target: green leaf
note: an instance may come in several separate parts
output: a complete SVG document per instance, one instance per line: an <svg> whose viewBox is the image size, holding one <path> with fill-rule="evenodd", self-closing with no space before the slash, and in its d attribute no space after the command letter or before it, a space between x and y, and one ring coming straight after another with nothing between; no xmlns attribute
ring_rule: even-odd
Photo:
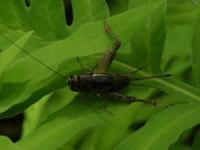
<svg viewBox="0 0 200 150"><path fill-rule="evenodd" d="M6 72L2 87L4 87L3 97L0 103L0 107L1 117L9 116L22 111L33 103L40 99L43 96L53 91L54 90L65 86L66 81L62 79L59 80L57 76L40 64L27 56L19 60ZM111 44L110 40L104 32L103 25L102 21L98 21L93 23L88 23L84 25L72 35L70 37L60 41L54 42L50 45L42 48L31 54L51 68L59 71L59 73L64 75L67 77L73 72L79 70L80 68L74 58L78 56L87 56L105 51L106 47ZM136 34L138 28L150 13L154 12L154 10L163 5L163 2L152 3L151 9L149 9L149 5L135 9L130 10L117 16L112 17L108 19L108 23L110 24L112 29L121 39L123 44L126 44L133 36L135 32ZM4 94L11 90L7 87L7 83L12 83L13 89L17 87L19 83L23 85L18 90L20 91L13 91L12 98L11 96ZM131 16L131 20L129 19Z"/></svg>
<svg viewBox="0 0 200 150"><path fill-rule="evenodd" d="M11 0L7 2L0 0L0 32L13 41L21 40L21 36L29 30L34 31L33 36L19 44L40 61L36 61L24 54L8 56L8 67L2 67L3 77L1 81L0 102L0 118L6 118L22 112L29 107L25 115L23 137L15 144L6 139L5 142L9 150L13 147L31 149L112 149L116 148L135 149L143 149L146 145L150 149L188 149L184 144L185 140L178 138L187 129L199 123L199 114L200 90L194 87L191 65L192 51L195 55L192 69L197 68L198 44L198 22L199 6L188 0L181 1L177 0L106 0L102 1L94 0L72 1L74 20L70 26L66 25L64 13L63 1L56 1L40 0L30 1L30 7L26 7L24 1ZM78 55L84 64L91 66L96 63L102 54L113 42L105 33L102 20L110 15L116 15L107 19L112 30L122 41L122 45L117 54L109 71L130 74L150 60L159 62L151 65L152 72L160 72L160 59L163 58L163 67L167 72L172 73L174 77L131 82L130 86L121 91L122 94L147 99L157 99L161 101L161 106L154 106L137 103L128 104L106 99L104 108L100 100L92 94L88 97L70 90L66 85L66 80L71 74L86 73L75 60ZM0 42L0 55L6 53L7 49L11 44L1 37ZM153 74L146 71L140 71L132 77L145 77ZM140 83L158 89L150 93L147 88L136 86ZM45 64L66 78L61 78L40 64ZM193 37L193 23L197 21L195 28L196 33ZM104 110L107 105L113 116ZM165 22L167 26L167 39L165 39ZM15 52L16 47L11 46L9 50ZM193 134L192 129L187 131L188 135ZM198 70L195 70L195 79L198 75ZM191 49L192 36L194 50ZM176 106L167 106L170 104L180 104ZM193 147L199 147L194 141ZM142 55L135 55L136 51ZM165 44L164 53L161 53Z"/></svg>
<svg viewBox="0 0 200 150"><path fill-rule="evenodd" d="M114 0L116 1L111 0L107 0L108 5L110 10L110 14L113 15L119 14L127 10L128 6L128 0Z"/></svg>
<svg viewBox="0 0 200 150"><path fill-rule="evenodd" d="M195 79L196 82L195 82L198 87L200 88L200 60L199 62L200 54L200 43L199 45L200 41L199 43L200 35L199 37L200 31L200 15L199 13L198 19L197 19L194 31L194 35L192 44L193 52L192 59L193 57L192 61L193 59L193 71Z"/></svg>
<svg viewBox="0 0 200 150"><path fill-rule="evenodd" d="M6 150L26 150L26 149L21 147L16 144L15 144L8 138L4 136L0 136L0 147Z"/></svg>
<svg viewBox="0 0 200 150"><path fill-rule="evenodd" d="M194 29L193 25L196 20L196 18L198 14L198 6L196 5L192 5L190 0L185 0L180 2L179 0L169 0L171 1L167 1L167 5L168 5L166 17L167 27L167 37L165 43L165 48L163 54L163 65L165 70L177 76L178 74L179 80L183 78L185 74L182 74L186 71L192 72L190 70L192 62L191 60L192 52L191 45ZM187 79L183 81L188 83L189 79Z"/></svg>
<svg viewBox="0 0 200 150"><path fill-rule="evenodd" d="M200 141L200 131L199 129L196 133L192 146L192 150L198 150L200 146L199 139Z"/></svg>
<svg viewBox="0 0 200 150"><path fill-rule="evenodd" d="M123 149L130 149L131 146L133 149L142 150L167 150L171 144L173 144L178 138L183 131L187 129L192 127L197 124L200 123L200 105L194 104L183 104L185 105L174 106L167 109L155 115L151 118L150 118L145 126L129 136L122 141L116 149L120 150Z"/></svg>
<svg viewBox="0 0 200 150"><path fill-rule="evenodd" d="M196 127L195 125L193 128L188 129L181 134L176 142L169 147L169 150L191 150L191 144L187 144L187 141L192 137L190 136L194 136L190 133L192 133Z"/></svg>
<svg viewBox="0 0 200 150"><path fill-rule="evenodd" d="M6 73L6 69L7 71L10 65L11 65L13 61L19 53L20 51L21 53L21 49L17 47L16 46L14 43L13 45L9 47L9 48L5 50L1 53L0 54L0 78L2 78L4 74L5 71ZM26 43L30 36L31 36L32 32L29 32L27 33L16 42L16 44L20 46L21 47L23 47L25 43Z"/></svg>
<svg viewBox="0 0 200 150"><path fill-rule="evenodd" d="M95 106L96 102L92 99L90 100L94 102L89 105L91 106L84 105L83 100L81 103L80 98L81 97L77 97L75 100L68 105L58 111L52 115L44 122L37 128L34 130L28 135L22 139L18 142L16 143L20 146L25 147L28 149L48 149L48 150L52 149L57 149L59 148L67 142L78 133L83 130L91 127L103 121L93 110L92 113L90 108Z"/></svg>
<svg viewBox="0 0 200 150"><path fill-rule="evenodd" d="M32 105L27 109L26 110L25 117L23 125L23 137L30 133L32 130L36 128L39 124L45 120L51 115L57 111L62 108L72 100L76 94L76 93L66 88L65 88L58 90L45 96L36 103ZM31 117L31 121L30 119Z"/></svg>
<svg viewBox="0 0 200 150"><path fill-rule="evenodd" d="M125 138L132 132L130 131L134 131L141 127L146 121L151 116L158 112L159 112L160 109L158 107L154 107L147 105L145 106L138 103L136 104L132 104L124 108L123 109L123 110L115 112L115 116L108 121L111 123L104 124L98 128L97 133L98 133L96 139L97 137L96 145L98 148L99 149L108 150L113 149Z"/></svg>
<svg viewBox="0 0 200 150"><path fill-rule="evenodd" d="M180 103L181 102L200 102L200 91L197 89L191 86L177 80L173 78L163 79L155 78L148 81L145 81L145 84L150 86L153 87L157 88L167 93L177 99L178 98ZM129 70L134 71L138 70L136 68L132 67L131 66L120 61L115 61L113 62L124 68L126 68ZM138 74L140 74L143 76L150 76L151 74L147 73L149 72L139 71Z"/></svg>
<svg viewBox="0 0 200 150"><path fill-rule="evenodd" d="M12 29L20 29L18 30L25 31L32 30L34 31L36 35L40 36L42 38L49 40L61 39L65 37L68 33L66 29L64 12L63 3L62 1L53 0L49 1L43 0L37 0L31 1L31 4L29 8L26 8L25 3L24 1L18 1L12 0L8 1L0 0L0 22L5 25Z"/></svg>
<svg viewBox="0 0 200 150"><path fill-rule="evenodd" d="M72 3L73 9L72 7L73 13L73 21L72 28L75 29L76 29L84 24L84 23L89 22L100 20L107 18L109 15L109 11L107 5L105 1L101 1L85 0L79 1L81 0L73 0Z"/></svg>
<svg viewBox="0 0 200 150"><path fill-rule="evenodd" d="M160 72L160 65L162 53L164 46L165 39L166 35L165 18L166 6L166 1L160 0L152 0L154 1L145 0L141 1L141 0L133 0L129 1L129 9L132 8L136 8L140 6L146 5L152 8L151 3L156 3L162 2L162 5L161 5L155 9L152 13L150 13L144 21L140 27L139 25L138 31L134 36L131 43L132 47L133 63L135 66L140 67L147 63L151 62L151 71L156 72ZM142 62L141 58L143 58Z"/></svg>

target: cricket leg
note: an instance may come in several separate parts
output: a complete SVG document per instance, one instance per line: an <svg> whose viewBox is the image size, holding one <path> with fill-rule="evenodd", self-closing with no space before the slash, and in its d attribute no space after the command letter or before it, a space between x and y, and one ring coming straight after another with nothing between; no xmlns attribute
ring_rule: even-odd
<svg viewBox="0 0 200 150"><path fill-rule="evenodd" d="M90 73L92 73L93 69L92 71L92 67L91 69L90 67L86 65L81 62L79 57L76 57L78 63L80 64L81 68L85 69Z"/></svg>
<svg viewBox="0 0 200 150"><path fill-rule="evenodd" d="M102 99L101 95L97 93L96 95L98 96L101 102L103 107L104 107L105 111L112 115L113 117L114 115L111 110L107 107L104 100Z"/></svg>
<svg viewBox="0 0 200 150"><path fill-rule="evenodd" d="M158 101L147 99L148 100L143 99L139 99L135 97L130 96L126 96L116 92L111 92L113 93L105 93L100 95L107 98L109 98L122 101L125 102L131 103L136 102L141 102L146 104L157 105Z"/></svg>
<svg viewBox="0 0 200 150"><path fill-rule="evenodd" d="M112 32L110 27L106 20L104 22L104 27L105 31L109 37L110 37L115 40L114 41L113 45L108 49L106 51L100 60L97 64L93 72L95 74L101 73L105 73L106 71L110 66L115 56L115 55L121 44L121 42L119 38Z"/></svg>
<svg viewBox="0 0 200 150"><path fill-rule="evenodd" d="M132 82L129 82L131 83L127 86L132 86L141 87L150 88L159 89L159 88L152 86L144 84L136 84Z"/></svg>

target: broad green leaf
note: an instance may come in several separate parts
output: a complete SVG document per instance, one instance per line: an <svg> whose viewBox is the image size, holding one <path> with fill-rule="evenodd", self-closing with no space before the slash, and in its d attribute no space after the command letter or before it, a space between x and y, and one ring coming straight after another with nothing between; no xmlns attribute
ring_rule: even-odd
<svg viewBox="0 0 200 150"><path fill-rule="evenodd" d="M30 7L25 6L24 0L20 1L11 0L7 2L0 1L0 32L7 36L13 41L21 40L20 36L32 29L34 33L27 42L22 43L23 47L43 63L67 78L65 79L61 78L40 64L24 54L17 55L5 70L3 69L4 77L1 84L0 101L0 118L12 116L29 108L26 113L24 136L15 144L6 139L2 144L6 143L9 150L13 147L31 149L110 149L124 147L128 149L146 146L151 148L145 149L187 149L183 142L179 142L178 138L185 130L190 128L199 123L200 99L200 91L185 83L191 83L193 78L188 76L191 72L191 59L192 53L191 44L194 30L193 26L199 12L199 6L188 0L150 0L105 0L101 1L95 0L84 0L82 1L72 0L74 21L70 27L65 24L63 1L56 1L40 0L30 1ZM140 81L134 81L132 85L121 91L125 95L130 95L140 98L148 99L150 95L146 88L134 86L134 84L145 84L150 87L154 87L158 88L160 92L155 94L153 98L161 100L161 107L157 107L138 103L126 104L109 99L104 103L114 115L109 114L105 109L100 100L93 96L86 97L70 91L68 87L63 88L69 75L76 73L85 72L76 61L75 57L80 56L82 62L92 67L98 60L102 54L113 42L105 33L103 27L103 19L109 15L108 5L110 10L110 15L116 15L107 19L113 32L117 34L122 41L122 45L109 71L112 72L132 73L147 62L155 59L159 60L151 66L154 73L159 71L161 57L163 57L164 67L169 73L173 73L172 77L168 79L156 79ZM134 44L133 47L141 50L142 55L131 55L131 40ZM0 38L0 45L3 50L0 54L11 44L4 39ZM198 31L193 40L194 53L197 53L198 45ZM133 74L133 78L139 76L149 76L153 74L145 71L140 71L136 74ZM166 107L168 103L192 103L188 104ZM165 22L167 22L167 40L165 40ZM176 79L176 74L180 74L182 81ZM165 43L165 48L164 55L162 55L162 50ZM11 52L17 48L11 46ZM166 6L167 8L167 20L165 14ZM123 145L127 140L129 144ZM198 64L197 60L193 65ZM198 147L194 142L194 147ZM166 96L162 93L168 93ZM196 72L195 76L199 76ZM175 143L172 147L169 146Z"/></svg>
<svg viewBox="0 0 200 150"><path fill-rule="evenodd" d="M54 74L46 68L28 56L19 60L6 72L2 87L4 88L3 97L0 103L0 112L2 112L1 117L9 116L23 110L43 96L49 93L54 90L65 86L66 81L62 79L59 80L58 76ZM109 38L104 32L103 25L102 21L98 21L93 23L88 23L84 25L70 37L60 41L54 42L50 45L46 47L40 49L31 54L51 68L55 70L59 67L58 72L68 77L72 73L80 68L77 63L75 57L80 56L86 56L102 52L104 52L106 48L111 42ZM126 12L116 16L110 18L108 22L111 26L112 30L121 38L123 44L126 44L133 36L135 32L136 34L138 28L147 16L152 12L159 7L163 5L163 2L157 2L152 4L151 10L148 6L150 5L130 10ZM6 94L11 90L7 87L9 82L9 87L13 86L13 93L12 97ZM14 88L20 86L17 91ZM132 17L131 21L129 18Z"/></svg>
<svg viewBox="0 0 200 150"><path fill-rule="evenodd" d="M191 145L187 145L184 143L179 142L177 143L176 143L171 146L170 146L169 150L192 150L190 146Z"/></svg>
<svg viewBox="0 0 200 150"><path fill-rule="evenodd" d="M200 138L200 131L199 129L196 133L192 146L192 150L198 150L200 146L200 142L199 144Z"/></svg>
<svg viewBox="0 0 200 150"><path fill-rule="evenodd" d="M81 0L83 1L77 0L73 0L72 3L73 17L73 21L72 28L75 29L76 29L81 26L85 23L87 22L91 22L104 19L108 17L109 15L109 11L105 0L95 1L97 0Z"/></svg>
<svg viewBox="0 0 200 150"><path fill-rule="evenodd" d="M195 125L193 128L188 129L181 134L176 142L169 147L169 150L192 150L191 145L192 144L187 144L187 142L193 135L191 134L194 130L196 127Z"/></svg>
<svg viewBox="0 0 200 150"><path fill-rule="evenodd" d="M113 128L113 132L119 129L119 128L124 129L125 135L127 134L126 128L130 125L132 121L132 117L136 116L135 120L142 120L146 118L152 114L156 112L156 108L151 106L150 109L146 109L146 111L142 112L143 108L141 104L131 105L125 107L125 109L115 108L116 111L112 110L116 113L114 117L106 112L100 113L102 105L92 97L87 98L87 101L91 101L88 104L85 100L81 101L80 97L76 97L73 101L60 110L53 114L45 121L41 124L28 135L19 141L18 144L29 149L36 149L41 146L41 142L47 144L49 149L55 149L60 147L64 144L71 141L75 136L82 131L91 127L94 127L94 129L99 129L97 125L106 125L104 129L109 128L107 129ZM101 134L101 130L99 130L98 137L104 135L108 136L105 132ZM122 135L118 134L118 140L116 137L116 141L120 140ZM124 119L117 123L117 122L123 115ZM114 143L116 143L114 139L109 139ZM100 140L103 145L105 141ZM117 133L122 133L121 131Z"/></svg>
<svg viewBox="0 0 200 150"><path fill-rule="evenodd" d="M160 72L160 64L162 53L164 46L166 31L165 22L166 2L167 1L161 0L155 0L151 1L147 0L140 1L142 0L130 0L129 3L129 9L132 8L136 8L144 5L148 5L150 9L151 3L158 2L162 2L162 5L161 5L154 10L144 21L142 25L138 28L138 31L134 36L131 43L132 45L133 64L138 67L139 67L147 63L151 62L151 69L154 73L156 72ZM141 58L143 58L142 62Z"/></svg>
<svg viewBox="0 0 200 150"><path fill-rule="evenodd" d="M87 107L87 106L83 104L83 100L81 103L80 98L76 98L75 100L49 117L46 121L28 135L22 139L18 142L16 143L20 146L25 147L28 149L46 149L51 150L60 148L62 146L73 137L82 130L87 129L103 121L97 114L92 111L88 108L95 106L96 105L95 101L92 101L95 99L91 99L91 105Z"/></svg>
<svg viewBox="0 0 200 150"><path fill-rule="evenodd" d="M167 24L167 36L165 44L165 49L163 55L163 63L164 69L173 74L176 75L178 74L179 79L184 76L185 71L188 71L189 68L191 68L191 64L192 64L191 60L192 52L191 45L193 33L194 30L193 25L195 21L198 14L198 6L196 5L191 4L191 0L185 0L180 2L179 0L170 0L168 1L167 2L168 6L167 11L167 16L166 20ZM188 78L184 81L188 83ZM190 73L192 71L190 70L189 70Z"/></svg>
<svg viewBox="0 0 200 150"><path fill-rule="evenodd" d="M45 0L37 0L31 1L31 4L29 8L26 8L25 3L23 0L19 1L11 0L8 1L0 0L0 21L3 25L4 24L12 29L18 29L22 31L34 30L35 34L45 39L50 40L62 39L63 38L68 34L66 28L63 3L62 1L53 0L49 1Z"/></svg>
<svg viewBox="0 0 200 150"><path fill-rule="evenodd" d="M1 53L0 54L0 74L1 82L3 77L3 76L6 70L8 70L8 69L16 57L19 53L20 51L21 53L21 49L17 47L16 46L15 44L20 45L18 46L23 47L25 43L26 43L30 36L31 36L32 32L29 32L22 36L18 41L7 49L5 50Z"/></svg>
<svg viewBox="0 0 200 150"><path fill-rule="evenodd" d="M0 146L2 149L9 150L27 150L25 148L21 147L16 144L15 144L8 138L4 136L0 136Z"/></svg>
<svg viewBox="0 0 200 150"><path fill-rule="evenodd" d="M0 24L0 33L3 35L0 35L0 47L2 50L3 51L13 44L14 43L22 36L27 33L19 30L14 30L6 26L7 25ZM42 47L46 46L48 43L47 41L40 38L33 33L31 37L30 35L29 41L28 39L27 41L23 47L26 51L30 53L37 50ZM5 35L7 38L7 39L4 37ZM12 65L14 62L13 60ZM18 57L15 58L18 59ZM25 53L24 55L26 55Z"/></svg>
<svg viewBox="0 0 200 150"><path fill-rule="evenodd" d="M98 134L97 139L99 139L95 142L97 149L102 150L100 149L108 150L113 149L125 138L133 131L137 130L138 128L142 127L143 123L145 123L148 118L154 114L159 111L159 107L154 107L146 105L147 106L145 106L138 103L137 104L133 104L126 107L121 111L117 112L116 112L115 116L111 119L110 120L111 123L109 124L105 124L99 127L98 131L97 129Z"/></svg>
<svg viewBox="0 0 200 150"><path fill-rule="evenodd" d="M116 1L111 0L107 0L108 5L110 10L110 14L113 15L119 14L125 11L126 9L127 11L128 5L128 1L130 0L114 0Z"/></svg>
<svg viewBox="0 0 200 150"><path fill-rule="evenodd" d="M73 92L72 91L65 88L58 90L45 96L36 103L30 106L26 111L25 117L23 125L23 136L25 136L31 132L34 129L42 122L47 119L50 115L54 113L63 107L73 99L76 94L77 93ZM31 117L31 121L30 119Z"/></svg>
<svg viewBox="0 0 200 150"><path fill-rule="evenodd" d="M200 35L200 13L199 15L195 25L194 34L192 45L193 51L192 60L193 58L193 71L195 79L196 82L195 82L198 87L200 88L200 60L199 62L200 54L200 41L199 43L200 38L199 33Z"/></svg>
<svg viewBox="0 0 200 150"><path fill-rule="evenodd" d="M192 127L197 124L200 123L200 105L196 104L185 104L177 106L173 106L155 115L149 119L145 126L129 136L122 141L116 149L120 150L122 149L153 150L167 150L171 144L173 144L178 138L183 131L187 129Z"/></svg>
<svg viewBox="0 0 200 150"><path fill-rule="evenodd" d="M22 137L23 137L30 133L31 131L37 127L40 121L41 117L41 112L44 108L45 103L49 100L47 99L52 95L50 94L45 96L36 103L35 103L32 105L27 109L26 110L24 114L23 129L22 134L23 132Z"/></svg>
<svg viewBox="0 0 200 150"><path fill-rule="evenodd" d="M17 17L17 14L13 12L15 12L15 8L13 2L13 1L6 2L2 0L0 2L1 6L0 4L0 20L1 24L6 24L4 25L11 26L13 28L19 28L20 26L19 21ZM7 11L9 10L14 10L12 11Z"/></svg>

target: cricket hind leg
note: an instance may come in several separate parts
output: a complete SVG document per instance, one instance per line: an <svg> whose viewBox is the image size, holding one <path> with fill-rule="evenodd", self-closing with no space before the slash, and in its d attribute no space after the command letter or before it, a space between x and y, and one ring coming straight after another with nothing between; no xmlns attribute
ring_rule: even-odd
<svg viewBox="0 0 200 150"><path fill-rule="evenodd" d="M117 51L121 45L121 42L119 38L112 32L111 28L107 22L108 21L104 20L104 29L108 36L112 38L113 40L114 38L114 41L111 47L108 49L106 51L102 57L97 64L93 72L94 74L101 73L105 73L110 66L114 58Z"/></svg>
<svg viewBox="0 0 200 150"><path fill-rule="evenodd" d="M109 93L105 93L101 94L102 97L109 98L125 102L130 103L137 102L141 102L147 104L156 105L160 102L159 101L150 99L139 99L135 97L123 95L117 92L113 92Z"/></svg>

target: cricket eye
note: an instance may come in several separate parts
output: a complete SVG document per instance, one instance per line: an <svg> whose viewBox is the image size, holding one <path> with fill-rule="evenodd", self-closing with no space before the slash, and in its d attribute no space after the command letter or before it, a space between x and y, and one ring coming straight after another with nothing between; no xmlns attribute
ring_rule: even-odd
<svg viewBox="0 0 200 150"><path fill-rule="evenodd" d="M68 84L70 87L72 79L74 77L70 76L70 78L68 80Z"/></svg>
<svg viewBox="0 0 200 150"><path fill-rule="evenodd" d="M70 77L68 80L68 85L70 85L71 81Z"/></svg>

